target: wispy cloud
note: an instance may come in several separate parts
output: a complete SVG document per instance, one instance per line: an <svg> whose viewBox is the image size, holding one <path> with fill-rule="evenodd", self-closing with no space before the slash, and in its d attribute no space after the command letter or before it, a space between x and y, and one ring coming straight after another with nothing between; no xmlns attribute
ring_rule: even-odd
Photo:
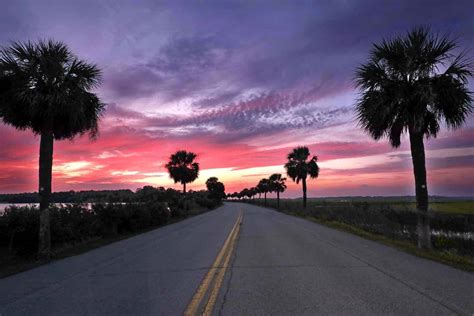
<svg viewBox="0 0 474 316"><path fill-rule="evenodd" d="M106 114L102 120L100 137L94 143L85 138L55 143L55 190L90 188L134 188L146 184L173 185L162 165L175 149L195 150L204 171L195 187L202 187L207 175L219 175L231 190L254 185L255 180L267 173L280 171L289 150L295 146L305 144L318 156L324 169L311 194L349 194L412 193L413 185L407 138L403 140L401 148L394 150L384 141L374 142L357 127L353 108L357 97L352 80L356 66L365 60L372 43L422 24L456 36L471 58L474 39L472 20L473 1L389 1L382 4L377 0L317 2L220 2L211 1L158 3L150 0L140 2L108 1L80 3L27 0L5 3L0 13L0 45L7 45L9 40L34 40L38 38L53 38L65 41L79 56L98 64L104 71L103 85L96 91L108 105ZM473 182L470 159L474 145L474 120L471 116L464 130L442 132L437 139L426 142L431 192L465 193ZM39 139L26 131L21 132L0 124L0 192L35 190ZM291 184L289 191L291 195L299 194L299 188Z"/></svg>

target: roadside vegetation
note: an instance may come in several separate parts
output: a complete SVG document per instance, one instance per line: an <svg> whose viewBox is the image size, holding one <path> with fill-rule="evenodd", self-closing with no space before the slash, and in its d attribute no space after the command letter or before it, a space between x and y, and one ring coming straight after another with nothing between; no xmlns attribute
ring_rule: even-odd
<svg viewBox="0 0 474 316"><path fill-rule="evenodd" d="M173 189L157 188L146 186L138 190L124 202L113 201L91 204L76 203L58 206L50 205L51 253L53 258L59 258L76 249L87 250L115 240L142 232L206 212L222 204L222 199L224 187L216 178L211 178L210 185L211 191L190 191L185 194ZM39 208L34 206L12 206L5 209L4 213L0 215L0 277L5 275L23 270L36 260L39 242L40 212Z"/></svg>
<svg viewBox="0 0 474 316"><path fill-rule="evenodd" d="M432 249L417 249L417 230L418 220L415 203L408 201L383 201L383 199L374 199L342 200L328 199L310 199L306 208L303 207L303 201L299 199L281 199L279 208L276 199L268 199L267 206L288 214L301 217L370 239L380 241L419 256L449 264L464 269L474 271L474 201L446 201L434 203L435 207L430 213ZM263 199L245 199L245 201L256 205L265 206ZM468 208L470 212L466 212Z"/></svg>

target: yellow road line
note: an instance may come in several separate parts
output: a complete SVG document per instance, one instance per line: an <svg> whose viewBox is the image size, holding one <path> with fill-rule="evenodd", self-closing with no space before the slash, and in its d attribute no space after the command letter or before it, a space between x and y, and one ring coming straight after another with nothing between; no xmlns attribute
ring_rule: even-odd
<svg viewBox="0 0 474 316"><path fill-rule="evenodd" d="M198 288L183 314L186 316L195 315L202 301L206 294L209 287L217 273L215 272L219 267L224 256L228 251L231 241L235 239L233 237L236 231L239 226L242 216L242 211L238 217L232 229L223 246L208 272Z"/></svg>
<svg viewBox="0 0 474 316"><path fill-rule="evenodd" d="M224 277L229 266L229 262L233 252L234 248L240 229L240 223L242 218L240 217L239 221L239 225L238 225L229 247L227 254L222 267L218 272L215 283L210 295L204 311L202 315L208 316L212 315L212 312L218 296L220 288L221 288Z"/></svg>

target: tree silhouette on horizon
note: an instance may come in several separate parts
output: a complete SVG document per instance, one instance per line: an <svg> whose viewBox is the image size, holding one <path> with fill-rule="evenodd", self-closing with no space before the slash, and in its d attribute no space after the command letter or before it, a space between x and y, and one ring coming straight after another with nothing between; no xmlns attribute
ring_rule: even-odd
<svg viewBox="0 0 474 316"><path fill-rule="evenodd" d="M167 169L171 178L173 179L175 183L181 183L183 186L183 193L186 194L186 184L194 181L198 178L199 174L199 164L193 160L198 156L192 152L188 152L184 150L180 150L170 156L169 161L165 166Z"/></svg>
<svg viewBox="0 0 474 316"><path fill-rule="evenodd" d="M461 55L453 56L453 52L457 47L456 43L445 36L432 35L428 28L416 28L403 37L396 37L390 40L384 40L379 44L374 44L368 61L357 69L355 80L361 94L356 106L357 115L362 128L376 140L386 137L394 149L401 145L401 136L405 134L409 136L415 182L416 199L418 218L418 248L431 248L431 237L428 208L428 191L426 177L424 138L436 137L443 122L449 128L455 129L461 127L472 110L472 101L471 92L467 89L468 78L472 76L472 64Z"/></svg>
<svg viewBox="0 0 474 316"><path fill-rule="evenodd" d="M206 182L206 186L209 193L209 196L213 199L220 200L225 198L226 196L225 190L225 186L222 182L221 183L217 177L210 177Z"/></svg>
<svg viewBox="0 0 474 316"><path fill-rule="evenodd" d="M50 259L51 251L50 220L49 209L52 178L53 150L54 140L72 139L77 135L88 133L92 139L98 135L98 122L105 106L91 90L99 85L101 77L101 72L97 66L78 59L69 49L65 43L51 40L36 42L14 43L0 51L0 117L3 122L20 130L30 130L36 135L40 135L39 169L40 220L38 254L40 258Z"/></svg>
<svg viewBox="0 0 474 316"><path fill-rule="evenodd" d="M277 205L279 208L280 204L280 193L284 192L285 191L287 187L285 183L286 179L281 174L275 173L277 174L273 174L269 177L270 191L272 192L276 192L277 196Z"/></svg>
<svg viewBox="0 0 474 316"><path fill-rule="evenodd" d="M317 156L313 156L312 158L308 160L310 153L308 147L304 146L298 146L289 153L287 157L287 162L284 166L286 170L289 177L298 184L301 180L302 184L303 196L303 205L306 209L307 199L307 183L306 181L308 176L314 179L319 176L319 167L317 164Z"/></svg>
<svg viewBox="0 0 474 316"><path fill-rule="evenodd" d="M267 193L270 192L270 183L269 179L265 178L264 178L260 180L256 187L257 188L259 192L264 194L264 204L266 207L267 203Z"/></svg>

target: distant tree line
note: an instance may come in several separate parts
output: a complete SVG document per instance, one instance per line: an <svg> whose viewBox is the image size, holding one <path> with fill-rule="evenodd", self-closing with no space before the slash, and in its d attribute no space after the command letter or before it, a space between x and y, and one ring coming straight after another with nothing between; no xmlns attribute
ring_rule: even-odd
<svg viewBox="0 0 474 316"><path fill-rule="evenodd" d="M96 191L92 190L80 191L69 191L53 192L51 195L51 203L83 203L112 202L125 202L132 201L135 195L134 191L127 189L122 190L100 190ZM30 193L4 194L0 194L0 203L39 203L40 199L38 192L32 192Z"/></svg>
<svg viewBox="0 0 474 316"><path fill-rule="evenodd" d="M289 153L287 157L287 162L284 166L289 177L298 184L300 182L302 183L303 197L303 205L306 209L307 199L307 178L317 178L319 175L319 167L317 164L317 156L310 157L310 153L308 147L304 146L298 146ZM276 173L267 178L261 179L255 187L249 188L245 188L241 191L228 194L227 198L239 199L246 198L250 199L255 197L258 193L260 199L262 194L264 195L264 205L267 205L267 193L276 193L277 201L277 205L280 206L280 193L283 193L287 189L286 180L280 173Z"/></svg>

